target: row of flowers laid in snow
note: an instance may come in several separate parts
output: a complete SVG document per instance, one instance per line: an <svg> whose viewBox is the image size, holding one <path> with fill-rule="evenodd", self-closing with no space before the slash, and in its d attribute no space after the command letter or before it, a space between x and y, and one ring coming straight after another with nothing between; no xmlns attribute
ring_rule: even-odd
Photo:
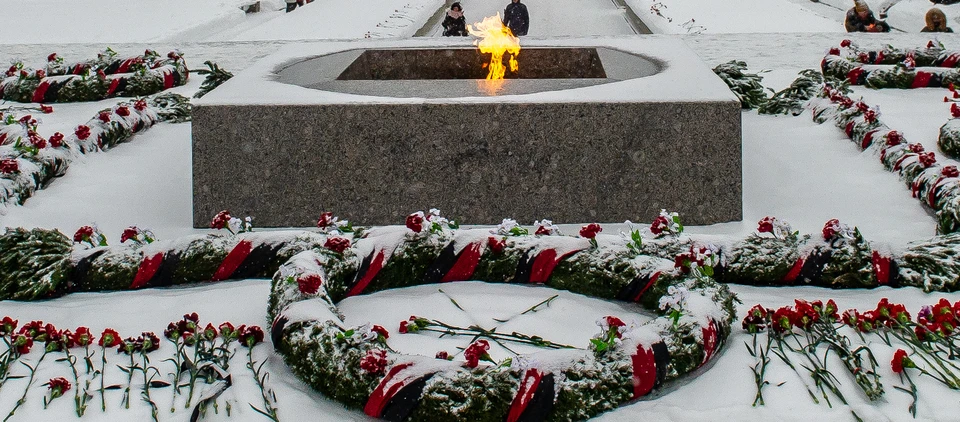
<svg viewBox="0 0 960 422"><path fill-rule="evenodd" d="M358 228L325 212L318 221L319 231L250 232L253 223L221 212L210 225L233 233L226 236L211 234L170 241L148 241L146 232L133 229L123 237L133 244L110 247L92 227L79 230L72 241L56 231L12 229L0 237L2 297L31 300L79 291L119 290L233 278L274 277L269 304L273 340L295 373L326 395L374 415L431 413L437 415L525 414L527 408L512 403L541 403L534 407L566 419L583 419L611 409L707 362L725 338L733 315L733 297L722 283L769 285L809 284L836 287L916 286L932 291L959 289L960 264L944 257L960 249L960 235L949 235L914 244L894 256L867 242L857 230L831 219L818 236L801 236L782 221L768 216L759 223L757 234L725 244L702 243L683 236L678 214L663 211L648 228L630 225L630 233L604 234L600 224L585 225L577 237L563 236L549 220L539 221L532 232L509 219L494 229L462 229L435 210L408 215L405 227ZM346 327L335 304L345 297L398 287L464 280L540 284L597 297L635 302L659 315L654 321L624 332L605 331L585 348L568 349L541 339L532 342L551 349L535 357L551 366L509 365L470 366L448 361L425 360L392 352L364 329ZM405 394L420 398L418 408L390 408L390 398L407 387ZM457 330L464 327L442 327L440 321L414 318L404 328Z"/></svg>
<svg viewBox="0 0 960 422"><path fill-rule="evenodd" d="M907 370L912 368L954 390L960 390L960 369L953 363L960 338L960 301L953 303L941 298L936 304L921 307L914 321L904 305L890 302L887 298L882 298L874 309L862 313L856 309L849 309L841 313L834 300L809 302L797 299L794 306L784 306L775 310L758 305L750 309L742 323L743 329L754 335L752 344L747 344L748 352L758 360L753 367L757 389L754 405L764 405L763 389L769 383L766 373L773 354L802 379L813 377L818 393L806 388L816 403L818 395L828 399L828 392L844 403L848 403L839 387L841 377L827 368L823 352L837 356L843 364L843 372L852 379L860 391L871 401L883 400L886 391L882 383L878 362L874 355L875 350L884 347L878 342L867 341L866 335L876 335L888 348L907 347L897 349L891 362L891 369L907 386L893 386L897 390L912 396L912 402L908 409L916 418L919 393ZM792 363L791 356L802 356L802 364ZM855 337L846 333L853 331ZM765 341L761 337L766 332Z"/></svg>
<svg viewBox="0 0 960 422"><path fill-rule="evenodd" d="M879 120L879 112L862 101L856 101L825 84L819 99L812 100L809 105L812 109L814 120L820 123L832 120L863 150L870 150L876 153L883 164L887 169L898 173L903 181L910 187L912 195L937 213L937 232L943 234L960 232L960 172L955 165L943 165L937 162L937 157L933 151L925 151L921 143L909 144L899 132L891 129Z"/></svg>
<svg viewBox="0 0 960 422"><path fill-rule="evenodd" d="M181 54L174 50L164 57L152 50L146 50L143 55L123 59L109 47L94 60L76 63L67 63L55 53L48 56L48 63L42 68L32 69L19 62L13 63L0 80L0 98L10 101L40 103L94 101L117 96L135 97L152 95L167 89L185 84L189 76L189 71Z"/></svg>
<svg viewBox="0 0 960 422"><path fill-rule="evenodd" d="M850 85L864 85L871 88L905 88L944 87L950 84L960 84L960 52L945 50L942 45L930 42L926 49L906 50L898 50L891 47L878 51L868 51L862 50L849 40L845 40L840 44L844 52L834 46L820 63L823 75L849 81Z"/></svg>
<svg viewBox="0 0 960 422"><path fill-rule="evenodd" d="M52 378L46 384L49 390L44 398L44 408L70 390L74 390L74 412L81 418L98 394L101 411L107 412L106 392L123 389L121 405L130 408L134 377L138 377L141 401L150 406L153 421L159 421L160 409L150 394L153 389L172 387L170 413L175 412L178 403L185 402L183 408L190 409L194 403L194 421L231 385L230 362L237 350L236 343L247 348L247 365L260 389L262 404L249 406L277 421L272 390L265 386L265 374L253 359L252 348L264 340L264 332L260 327L241 325L238 329L228 321L216 327L209 323L203 328L196 313L190 313L179 321L171 322L163 334L172 344L174 350L171 358L163 360L174 368L171 372L162 372L148 357L162 347L160 338L152 332L144 332L139 336L125 339L115 330L108 328L97 338L87 327L78 327L74 332L68 329L60 330L52 324L34 320L18 328L19 321L7 316L0 320L0 337L6 347L0 353L0 388L15 379L26 378L26 385L20 398L8 413L7 420L26 402L38 369L48 355L64 354L56 362L65 362L73 381L63 377ZM125 382L107 383L108 368L116 365L125 375ZM108 366L108 349L127 356L128 362ZM41 356L27 359L35 345L41 345ZM24 371L27 375L14 375Z"/></svg>
<svg viewBox="0 0 960 422"><path fill-rule="evenodd" d="M12 113L0 113L0 205L22 204L38 190L42 189L55 178L63 175L73 161L84 154L108 150L118 144L127 141L134 135L161 121L181 121L189 118L189 100L176 94L162 94L154 97L119 103L112 107L101 111L87 122L76 127L72 134L56 133L46 139L37 132L38 120L29 114L17 117Z"/></svg>

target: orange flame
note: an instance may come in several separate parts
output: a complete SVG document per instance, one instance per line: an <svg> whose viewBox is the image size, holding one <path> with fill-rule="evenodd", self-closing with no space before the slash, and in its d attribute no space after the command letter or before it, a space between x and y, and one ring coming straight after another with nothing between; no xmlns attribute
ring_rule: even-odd
<svg viewBox="0 0 960 422"><path fill-rule="evenodd" d="M486 79L491 80L503 80L506 72L506 67L503 63L504 54L510 53L509 63L511 71L517 72L519 66L516 58L520 51L519 38L515 37L510 29L503 25L499 12L497 15L484 18L481 22L468 26L468 33L479 38L473 42L482 53L491 53L491 62L485 66L489 70Z"/></svg>

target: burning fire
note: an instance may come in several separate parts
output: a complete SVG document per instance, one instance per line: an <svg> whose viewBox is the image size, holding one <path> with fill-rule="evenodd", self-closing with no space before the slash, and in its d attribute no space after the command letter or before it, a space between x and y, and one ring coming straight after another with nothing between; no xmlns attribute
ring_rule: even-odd
<svg viewBox="0 0 960 422"><path fill-rule="evenodd" d="M473 42L479 49L481 53L492 53L491 62L486 66L489 70L486 80L503 80L507 68L503 63L504 54L510 53L509 63L511 71L517 72L519 66L516 58L520 51L519 38L515 37L510 29L503 25L499 12L497 15L484 18L481 22L468 26L468 33L479 38Z"/></svg>

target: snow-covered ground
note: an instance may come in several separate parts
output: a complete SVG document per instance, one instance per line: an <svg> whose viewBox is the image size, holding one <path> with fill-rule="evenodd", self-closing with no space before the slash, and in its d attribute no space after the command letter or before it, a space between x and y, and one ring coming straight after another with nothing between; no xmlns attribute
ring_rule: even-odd
<svg viewBox="0 0 960 422"><path fill-rule="evenodd" d="M126 2L111 0L8 0L6 6L25 22L43 23L0 27L0 63L19 58L38 66L51 51L72 60L88 57L109 44L122 53L180 48L193 68L210 59L237 73L284 45L303 39L412 36L442 6L440 0L318 0L289 14L278 11L279 2L264 2L261 14L243 14L237 0L178 0ZM769 214L789 221L801 232L816 233L830 217L859 227L867 238L896 247L934 235L934 221L896 176L884 170L876 157L859 151L835 126L812 123L808 112L796 118L762 116L743 112L744 222L688 228L691 233L733 238L753 232L759 219ZM161 124L108 152L89 155L36 196L0 215L0 226L53 227L71 235L80 225L97 223L114 243L125 226L137 225L167 239L198 232L191 228L190 124ZM662 0L628 0L628 4L657 32L671 34L704 33L681 37L710 67L732 59L746 60L753 71L766 71L764 83L775 90L785 87L801 69L817 67L825 50L840 43L848 0ZM509 317L556 293L561 296L543 311L514 320L504 327L583 347L596 330L593 320L608 313L644 319L633 307L540 288L459 283L389 291L347 300L340 305L350 324L372 321L394 332L399 321L413 314L457 322L496 325L492 318ZM754 408L753 360L742 345L751 337L736 328L715 363L648 398L597 418L616 422L644 418L675 421L768 419L775 420L851 420L849 407L815 405L804 392L801 379L781 365L771 364L765 406ZM185 313L197 311L204 322L264 325L268 281L247 281L107 294L80 294L38 303L0 302L0 317L10 314L22 322L41 318L62 327L88 326L96 333L110 326L125 336L162 329ZM632 34L620 10L605 0L529 0L532 38ZM944 89L876 90L856 89L868 104L881 106L881 119L911 140L934 150L937 130L949 116ZM871 309L882 296L906 304L911 313L941 297L960 301L960 294L928 295L913 289L890 289L834 291L814 288L757 288L733 286L742 301L740 316L755 302L770 307L790 304L794 298L837 299L842 308ZM359 412L347 410L300 383L267 344L256 349L255 358L266 361L272 387L277 391L280 419L369 420ZM843 377L840 386L863 420L908 420L909 396L893 389L902 384L887 365L894 350L873 339L887 393L883 402L870 403ZM66 367L51 360L42 364L25 406L11 420L65 420L72 417L72 395L61 399L42 411L42 382L53 376L67 376ZM240 352L232 363L235 384L220 400L232 403L233 416L207 414L210 420L265 421L246 405L260 399ZM955 420L960 408L954 393L925 377L914 378L921 392L917 420ZM41 135L68 131L115 101L55 105L55 113L42 116ZM108 392L108 413L101 413L96 399L84 417L88 420L148 420L148 410L136 394L129 412L119 407L120 391ZM888 11L891 24L910 33L920 29L928 0L903 0ZM413 335L391 339L391 345L409 354L463 346L465 341ZM932 36L917 34L855 34L848 36L866 47L924 45ZM507 1L464 0L468 23L502 10ZM23 390L25 380L9 380L0 391L0 417L6 413ZM159 390L160 420L189 420L188 411L169 412L168 390ZM960 5L941 6L959 30ZM938 35L948 48L960 48L960 35ZM176 91L189 95L199 87L200 77ZM106 377L118 384L124 375L112 365ZM564 232L573 233L581 222L565 222ZM172 355L172 347L165 342L157 356ZM608 233L618 231L617 222L602 222ZM111 365L123 355L109 354ZM465 310L451 306L453 297Z"/></svg>

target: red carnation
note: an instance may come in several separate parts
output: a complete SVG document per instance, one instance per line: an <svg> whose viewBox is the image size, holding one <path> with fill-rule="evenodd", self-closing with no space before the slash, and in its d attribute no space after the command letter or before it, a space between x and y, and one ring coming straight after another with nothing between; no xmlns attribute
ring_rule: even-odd
<svg viewBox="0 0 960 422"><path fill-rule="evenodd" d="M480 340L468 346L468 347L464 352L464 357L466 360L466 366L469 368L476 368L478 365L480 360L491 360L487 352L489 349L489 343L485 340Z"/></svg>
<svg viewBox="0 0 960 422"><path fill-rule="evenodd" d="M845 39L841 41L840 46L843 47L848 47L850 46L852 42L848 39Z"/></svg>
<svg viewBox="0 0 960 422"><path fill-rule="evenodd" d="M227 227L230 220L232 218L228 210L223 210L214 217L211 222L211 229L222 229Z"/></svg>
<svg viewBox="0 0 960 422"><path fill-rule="evenodd" d="M384 327L377 325L373 325L371 329L371 331L372 331L383 337L383 339L388 339L389 337L389 333Z"/></svg>
<svg viewBox="0 0 960 422"><path fill-rule="evenodd" d="M56 53L51 53L47 58L48 62L52 62L57 60L58 57Z"/></svg>
<svg viewBox="0 0 960 422"><path fill-rule="evenodd" d="M116 114L122 117L124 117L129 116L130 112L128 107L124 106L121 106L116 109Z"/></svg>
<svg viewBox="0 0 960 422"><path fill-rule="evenodd" d="M11 77L15 75L18 69L17 69L16 65L13 65L7 70L5 75L8 77Z"/></svg>
<svg viewBox="0 0 960 422"><path fill-rule="evenodd" d="M320 215L317 223L317 227L323 229L333 225L334 223L334 216L332 212L325 212Z"/></svg>
<svg viewBox="0 0 960 422"><path fill-rule="evenodd" d="M911 367L912 363L907 355L906 351L902 349L898 349L895 353L891 363L892 368L895 373L902 373L905 367Z"/></svg>
<svg viewBox="0 0 960 422"><path fill-rule="evenodd" d="M112 329L108 328L102 332L98 345L102 346L106 348L110 348L115 347L120 344L121 338L118 332Z"/></svg>
<svg viewBox="0 0 960 422"><path fill-rule="evenodd" d="M127 228L122 232L120 243L124 243L128 240L136 240L140 231L136 226L132 226Z"/></svg>
<svg viewBox="0 0 960 422"><path fill-rule="evenodd" d="M758 304L748 311L747 315L742 322L743 329L754 334L764 330L767 325L767 318L771 311Z"/></svg>
<svg viewBox="0 0 960 422"><path fill-rule="evenodd" d="M941 171L943 176L951 178L960 177L960 170L958 170L957 166L953 165L944 166Z"/></svg>
<svg viewBox="0 0 960 422"><path fill-rule="evenodd" d="M211 341L215 340L218 336L217 328L212 325L212 323L208 323L204 329L203 328L202 334L206 340Z"/></svg>
<svg viewBox="0 0 960 422"><path fill-rule="evenodd" d="M388 363L386 359L386 351L378 349L376 350L368 350L365 356L360 361L360 367L365 371L372 374L383 374L385 371Z"/></svg>
<svg viewBox="0 0 960 422"><path fill-rule="evenodd" d="M608 326L612 328L624 327L626 324L620 319L616 317L610 316L606 316L605 321Z"/></svg>
<svg viewBox="0 0 960 422"><path fill-rule="evenodd" d="M344 237L335 236L327 238L324 247L333 251L341 255L346 249L350 247L350 240Z"/></svg>
<svg viewBox="0 0 960 422"><path fill-rule="evenodd" d="M304 276L297 279L298 288L301 293L305 295L313 295L317 293L322 284L322 279L320 275L316 274L309 274L311 275Z"/></svg>
<svg viewBox="0 0 960 422"><path fill-rule="evenodd" d="M36 132L32 130L28 130L28 138L32 146L36 147L38 149L42 149L46 148L47 144L46 140L43 138Z"/></svg>
<svg viewBox="0 0 960 422"><path fill-rule="evenodd" d="M92 236L93 236L94 232L93 228L90 226L83 226L78 229L74 236L74 241L77 242L89 241Z"/></svg>
<svg viewBox="0 0 960 422"><path fill-rule="evenodd" d="M228 322L224 322L218 326L220 333L221 337L227 340L232 340L237 333L235 328L232 323Z"/></svg>
<svg viewBox="0 0 960 422"><path fill-rule="evenodd" d="M832 239L838 235L840 230L840 224L838 219L830 219L824 226L822 232L823 238L828 241Z"/></svg>
<svg viewBox="0 0 960 422"><path fill-rule="evenodd" d="M492 236L488 237L488 246L493 253L498 254L502 253L506 244L505 239Z"/></svg>
<svg viewBox="0 0 960 422"><path fill-rule="evenodd" d="M436 353L435 357L436 359L449 360L449 354L445 351L440 351Z"/></svg>
<svg viewBox="0 0 960 422"><path fill-rule="evenodd" d="M145 100L141 99L137 100L134 104L134 108L138 111L142 111L146 109L147 108L147 104Z"/></svg>
<svg viewBox="0 0 960 422"><path fill-rule="evenodd" d="M143 332L138 340L140 341L141 347L142 352L147 353L157 350L160 346L160 342L159 337L152 332Z"/></svg>
<svg viewBox="0 0 960 422"><path fill-rule="evenodd" d="M9 158L0 159L0 173L5 174L11 174L19 172L19 165L16 159Z"/></svg>
<svg viewBox="0 0 960 422"><path fill-rule="evenodd" d="M41 111L45 114L49 114L54 112L54 108L52 106L46 105L41 104L40 107Z"/></svg>
<svg viewBox="0 0 960 422"><path fill-rule="evenodd" d="M921 165L925 168L930 167L936 163L936 158L933 151L922 153L918 157Z"/></svg>
<svg viewBox="0 0 960 422"><path fill-rule="evenodd" d="M911 152L918 154L924 152L924 148L922 144L918 143L913 143L915 144L911 144L907 147L909 148Z"/></svg>
<svg viewBox="0 0 960 422"><path fill-rule="evenodd" d="M81 125L76 128L75 133L78 139L82 140L86 140L90 135L91 133L91 129L87 126L85 125Z"/></svg>
<svg viewBox="0 0 960 422"><path fill-rule="evenodd" d="M929 48L934 48L935 45L933 41L931 40L929 41L928 42L926 48L931 49Z"/></svg>
<svg viewBox="0 0 960 422"><path fill-rule="evenodd" d="M655 235L659 235L670 227L670 222L664 215L659 215L653 222L650 227L651 233Z"/></svg>
<svg viewBox="0 0 960 422"><path fill-rule="evenodd" d="M951 106L950 111L953 118L960 118L960 106L956 103L952 103Z"/></svg>
<svg viewBox="0 0 960 422"><path fill-rule="evenodd" d="M7 336L11 334L15 331L18 324L18 320L13 320L10 316L5 316L0 323L0 336Z"/></svg>
<svg viewBox="0 0 960 422"><path fill-rule="evenodd" d="M58 378L53 378L48 381L48 387L51 393L51 400L52 400L61 396L67 391L71 390L71 384L66 378L62 377L56 377Z"/></svg>
<svg viewBox="0 0 960 422"><path fill-rule="evenodd" d="M21 333L13 336L11 340L11 344L16 348L18 354L22 355L29 353L34 343L33 339L28 335Z"/></svg>
<svg viewBox="0 0 960 422"><path fill-rule="evenodd" d="M95 338L87 327L78 327L76 331L73 335L72 341L77 345L86 347L92 344Z"/></svg>
<svg viewBox="0 0 960 422"><path fill-rule="evenodd" d="M422 232L424 219L421 213L414 213L407 216L405 221L406 227L417 233Z"/></svg>
<svg viewBox="0 0 960 422"><path fill-rule="evenodd" d="M758 222L758 227L757 231L761 233L773 233L773 222L776 218L767 216L762 219Z"/></svg>
<svg viewBox="0 0 960 422"><path fill-rule="evenodd" d="M895 131L891 131L887 133L887 146L894 146L898 145L902 143L902 137L899 132Z"/></svg>
<svg viewBox="0 0 960 422"><path fill-rule="evenodd" d="M795 315L793 309L788 306L777 309L774 313L772 319L772 324L771 326L774 331L781 333L792 330L793 326L793 322L795 319Z"/></svg>
<svg viewBox="0 0 960 422"><path fill-rule="evenodd" d="M20 123L26 126L36 126L37 122L36 120L32 118L32 115L23 115L19 120Z"/></svg>
<svg viewBox="0 0 960 422"><path fill-rule="evenodd" d="M37 78L40 79L41 79L45 78L46 74L44 70L42 69L38 69L35 73Z"/></svg>
<svg viewBox="0 0 960 422"><path fill-rule="evenodd" d="M26 78L30 75L24 70L20 70L20 77L22 78Z"/></svg>
<svg viewBox="0 0 960 422"><path fill-rule="evenodd" d="M590 239L594 239L598 233L602 231L602 229L600 225L596 223L590 223L590 224L583 226L580 231L580 236L586 238Z"/></svg>
<svg viewBox="0 0 960 422"><path fill-rule="evenodd" d="M537 231L536 229L535 235L550 235L553 231L546 226L540 225L542 226L538 226Z"/></svg>
<svg viewBox="0 0 960 422"><path fill-rule="evenodd" d="M404 334L408 333L408 321L401 321L399 326L398 331L400 334Z"/></svg>
<svg viewBox="0 0 960 422"><path fill-rule="evenodd" d="M100 120L104 123L109 123L111 120L111 112L109 111L101 111L98 116L99 120Z"/></svg>
<svg viewBox="0 0 960 422"><path fill-rule="evenodd" d="M838 55L840 54L840 50L838 48L834 47L832 49L831 47L828 54L831 55Z"/></svg>
<svg viewBox="0 0 960 422"><path fill-rule="evenodd" d="M238 330L241 344L247 347L252 347L264 340L264 334L262 330L259 326L241 326Z"/></svg>

